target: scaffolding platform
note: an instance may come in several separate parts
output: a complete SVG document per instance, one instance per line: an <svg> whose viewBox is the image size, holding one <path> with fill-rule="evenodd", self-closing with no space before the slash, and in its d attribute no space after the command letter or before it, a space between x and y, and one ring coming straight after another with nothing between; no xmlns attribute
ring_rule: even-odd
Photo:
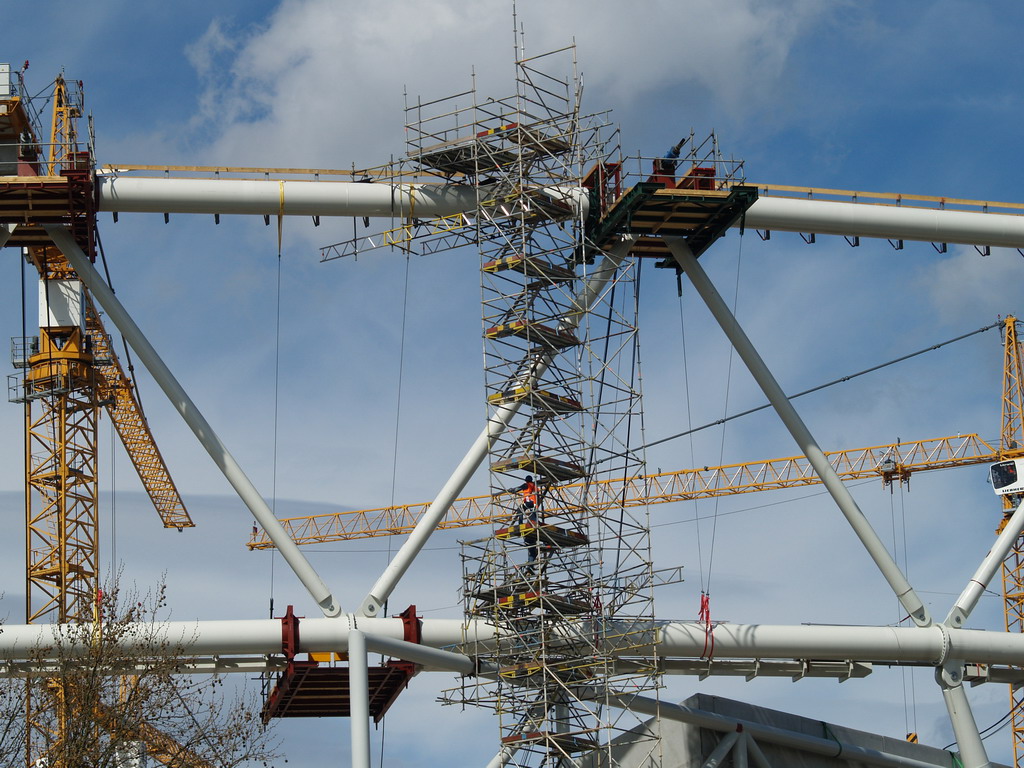
<svg viewBox="0 0 1024 768"><path fill-rule="evenodd" d="M485 152L480 152L481 148L475 138L444 143L425 148L409 158L423 166L437 171L444 175L453 176L457 174L472 176L476 174L478 167L483 171L489 171L512 164L518 159L519 154L517 150L503 148L493 144L487 146Z"/></svg>
<svg viewBox="0 0 1024 768"><path fill-rule="evenodd" d="M586 472L584 468L570 461L543 456L531 455L527 454L503 460L491 465L491 471L506 474L520 472L525 472L543 477L558 482L563 482L578 479L585 476Z"/></svg>
<svg viewBox="0 0 1024 768"><path fill-rule="evenodd" d="M493 603L510 596L533 591L546 591L548 587L547 580L542 577L536 578L527 578L496 585L480 587L467 593L467 597L489 603Z"/></svg>
<svg viewBox="0 0 1024 768"><path fill-rule="evenodd" d="M479 588L466 595L469 599L479 601L474 610L476 614L523 609L532 609L541 604L555 613L566 615L577 615L593 611L592 600L579 598L581 590L577 587L565 586L553 587L543 575ZM543 560L537 560L536 565L542 573L547 565ZM559 594L553 591L560 588L570 594Z"/></svg>
<svg viewBox="0 0 1024 768"><path fill-rule="evenodd" d="M279 676L263 707L262 718L265 725L272 718L323 717L349 717L351 713L349 670L347 666L321 666L317 661L296 661L292 660ZM369 686L369 710L374 722L379 722L415 673L415 665L410 662L391 660L380 666L370 666L368 670Z"/></svg>
<svg viewBox="0 0 1024 768"><path fill-rule="evenodd" d="M695 256L699 256L745 213L757 198L757 188L738 184L730 190L713 190L667 187L663 182L640 182L625 192L611 207L603 218L591 226L591 238L600 245L614 235L628 233L641 236L630 252L636 256L672 258L661 237L672 236L684 238Z"/></svg>
<svg viewBox="0 0 1024 768"><path fill-rule="evenodd" d="M493 274L508 270L512 270L532 278L547 280L553 282L563 282L575 279L575 274L572 270L552 264L536 256L529 256L522 254L515 254L488 261L482 265L483 271Z"/></svg>
<svg viewBox="0 0 1024 768"><path fill-rule="evenodd" d="M487 401L490 405L504 405L521 401L539 413L544 413L552 415L560 415L584 411L583 405L575 398L563 395L559 395L549 391L523 386L512 389L506 389L488 396Z"/></svg>
<svg viewBox="0 0 1024 768"><path fill-rule="evenodd" d="M473 135L431 145L410 154L410 158L421 165L448 175L462 174L470 176L482 171L493 171L518 163L524 156L524 148L534 156L542 154L552 156L563 154L572 149L572 144L559 136L550 136L535 129L513 122L490 129L483 130ZM508 147L505 142L510 142L516 146Z"/></svg>
<svg viewBox="0 0 1024 768"><path fill-rule="evenodd" d="M596 731L589 729L588 730L571 733L544 731L533 731L505 736L501 740L502 745L523 748L532 745L540 745L546 748L550 754L578 754L595 750L600 746L595 740L586 736Z"/></svg>
<svg viewBox="0 0 1024 768"><path fill-rule="evenodd" d="M557 350L565 349L580 344L579 339L571 332L558 329L531 320L516 320L510 322L497 325L487 329L484 334L485 338L493 340L510 337L516 337L524 340L529 343Z"/></svg>
<svg viewBox="0 0 1024 768"><path fill-rule="evenodd" d="M574 547L589 544L589 540L587 536L577 531L563 528L550 524L531 522L527 522L499 529L494 532L496 538L505 540L515 538L522 538L535 532L539 541L559 547Z"/></svg>
<svg viewBox="0 0 1024 768"><path fill-rule="evenodd" d="M499 669L498 674L502 679L515 684L536 684L539 678L543 678L545 672L559 681L567 684L588 682L593 679L595 675L592 664L582 664L579 660L555 661L549 661L534 660L522 662Z"/></svg>
<svg viewBox="0 0 1024 768"><path fill-rule="evenodd" d="M572 597L553 594L540 591L528 591L509 595L498 599L492 604L492 609L499 611L515 611L540 607L562 616L589 613L594 609L590 601Z"/></svg>
<svg viewBox="0 0 1024 768"><path fill-rule="evenodd" d="M523 146L531 149L536 153L541 153L551 156L555 156L567 153L573 149L572 143L559 136L554 136L539 132L534 128L523 126L519 130L510 134L510 138Z"/></svg>

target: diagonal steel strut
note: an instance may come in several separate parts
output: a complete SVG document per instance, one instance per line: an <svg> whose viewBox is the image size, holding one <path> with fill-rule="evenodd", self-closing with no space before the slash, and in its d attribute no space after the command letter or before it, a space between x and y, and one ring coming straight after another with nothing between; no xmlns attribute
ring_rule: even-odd
<svg viewBox="0 0 1024 768"><path fill-rule="evenodd" d="M341 615L341 609L331 592L273 514L264 500L155 350L67 230L59 225L44 225L47 233L75 270L79 277L104 309L196 436L258 522L273 540L287 562L327 617Z"/></svg>
<svg viewBox="0 0 1024 768"><path fill-rule="evenodd" d="M930 614L870 524L849 492L827 460L806 426L728 307L683 239L676 237L663 237L665 242L676 261L687 275L756 381L861 541L901 603L918 626L929 626L932 622Z"/></svg>

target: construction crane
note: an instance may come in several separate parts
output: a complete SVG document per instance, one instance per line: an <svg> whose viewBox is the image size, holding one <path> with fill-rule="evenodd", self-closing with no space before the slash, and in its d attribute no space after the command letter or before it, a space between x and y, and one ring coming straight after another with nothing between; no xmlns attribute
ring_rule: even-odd
<svg viewBox="0 0 1024 768"><path fill-rule="evenodd" d="M63 255L30 228L20 227L14 237L26 239L26 255L40 275L41 322L38 338L16 340L15 366L24 369L24 379L12 381L12 400L24 403L26 424L26 470L28 537L28 622L49 618L61 621L90 620L98 580L96 454L99 407L106 410L165 527L180 529L193 525L151 434L132 382L121 364L94 304ZM83 110L81 91L70 88L62 76L54 83L48 163L41 159L47 152L26 151L18 174L44 176L43 185L73 184L75 179L89 175L89 152L78 150L76 122ZM81 245L95 254L95 238L92 218L85 210L70 213ZM18 136L20 146L37 146L33 134ZM31 131L32 120L23 118Z"/></svg>
<svg viewBox="0 0 1024 768"><path fill-rule="evenodd" d="M1000 447L1002 452L1019 451L1024 444L1024 358L1018 338L1016 317L1008 316L1004 322L1004 355L1001 418ZM1024 536L1019 536L1003 564L1003 583L1005 622L1007 632L1019 633L1024 632ZM1024 765L1024 694L1020 687L1010 686L1010 694L1012 734L1015 766ZM1013 510L1010 495L1001 495L1003 517L997 530L1001 532Z"/></svg>
<svg viewBox="0 0 1024 768"><path fill-rule="evenodd" d="M33 118L19 92L10 93L0 112L0 150L3 154L3 213L21 219L16 228L6 225L7 245L21 245L26 259L37 268L40 278L39 336L14 339L14 364L23 374L10 377L10 400L24 405L25 430L26 544L26 622L92 622L100 583L97 461L99 409L105 409L165 527L182 529L193 525L149 429L132 381L123 368L95 305L61 252L50 243L41 225L56 221L67 225L84 252L96 256L95 213L91 204L91 151L79 149L77 122L84 112L80 82L72 87L59 75L53 86L51 130L48 147L40 146ZM40 750L49 739L35 712L55 705L46 697L41 702L28 698L25 715L40 739L29 742L29 753ZM165 763L182 750L168 747L168 736L145 738L156 758ZM60 681L51 681L56 702L62 707L66 694ZM42 753L26 755L29 765L43 759Z"/></svg>
<svg viewBox="0 0 1024 768"><path fill-rule="evenodd" d="M822 483L803 455L767 460L690 469L639 476L626 483L625 498L614 496L609 489L622 488L623 479L605 479L562 486L562 490L573 500L573 504L548 510L564 514L573 508L598 510L620 505L629 507L710 498L750 492L815 485ZM825 454L842 480L880 478L886 486L894 482L908 482L912 473L995 462L1009 458L1024 457L1024 447L996 448L974 433L831 452ZM410 504L282 519L281 523L298 544L313 544L409 533L431 503ZM492 495L457 498L439 528L450 529L501 522L494 512ZM267 537L257 530L246 545L251 549L266 549L274 547Z"/></svg>

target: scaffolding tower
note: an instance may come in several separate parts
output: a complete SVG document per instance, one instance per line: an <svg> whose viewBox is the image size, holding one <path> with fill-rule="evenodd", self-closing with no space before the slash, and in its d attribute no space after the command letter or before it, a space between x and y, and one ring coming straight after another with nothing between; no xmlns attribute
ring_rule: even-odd
<svg viewBox="0 0 1024 768"><path fill-rule="evenodd" d="M475 186L477 210L459 221L456 233L435 223L415 222L441 248L472 240L480 252L485 381L488 418L506 423L489 446L490 481L498 524L489 537L463 544L464 600L467 618L486 618L497 628L497 648L466 647L500 673L447 693L444 700L490 708L498 713L501 745L506 761L524 766L565 764L582 758L610 765L611 745L639 723L626 708L613 706L613 699L630 694L656 695L659 685L650 632L654 614L646 509L615 505L597 511L585 504L578 487L607 476L631 480L643 473L643 462L630 446L641 443L636 312L636 264L627 260L610 270L600 249L588 240L584 182L592 168L620 164L617 136L601 114L580 114L581 87L572 47L516 62L516 94L505 99L480 101L474 89L448 98L407 107L407 159L416 171ZM653 763L658 764L658 740L644 734ZM529 476L531 504L509 486L525 485ZM562 79L547 73L558 64L572 73Z"/></svg>

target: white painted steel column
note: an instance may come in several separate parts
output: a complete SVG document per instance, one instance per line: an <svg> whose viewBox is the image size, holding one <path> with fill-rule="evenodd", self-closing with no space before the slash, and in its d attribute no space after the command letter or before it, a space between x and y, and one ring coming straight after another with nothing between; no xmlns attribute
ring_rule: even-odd
<svg viewBox="0 0 1024 768"><path fill-rule="evenodd" d="M927 626L932 622L929 612L903 574L845 486L838 477L795 409L715 288L683 239L675 237L663 238L679 265L687 275L786 427L863 544L899 600L918 626Z"/></svg>
<svg viewBox="0 0 1024 768"><path fill-rule="evenodd" d="M936 673L936 681L940 687L961 755L964 768L987 768L990 764L979 730L963 685L963 662L954 659L946 662ZM976 572L952 607L944 622L944 626L961 627L976 605L978 600L1011 549L1024 526L1024 501L1014 512Z"/></svg>
<svg viewBox="0 0 1024 768"><path fill-rule="evenodd" d="M352 630L349 634L349 687L351 742L351 768L370 768L369 692L367 647L363 634L358 630Z"/></svg>
<svg viewBox="0 0 1024 768"><path fill-rule="evenodd" d="M992 548L986 556L976 572L952 607L944 623L960 629L976 605L978 600L1014 545L1018 537L1024 529L1024 502L1021 502L1007 522Z"/></svg>
<svg viewBox="0 0 1024 768"><path fill-rule="evenodd" d="M950 670L936 670L936 678L940 685L959 750L963 768L987 768L991 766L975 720L962 684L962 664L949 665L956 668L957 682L946 679Z"/></svg>
<svg viewBox="0 0 1024 768"><path fill-rule="evenodd" d="M363 599L358 611L366 616L375 616L380 612L399 581L411 565L449 509L484 460L494 440L503 433L522 405L520 400L498 407L491 416L485 428L477 438L380 577ZM571 330L577 327L583 314L589 311L615 273L632 246L633 238L625 238L606 253L600 264L587 280L580 293L573 303L573 312L559 323L559 330ZM530 387L546 372L551 358L546 354L535 357L523 379L524 386Z"/></svg>
<svg viewBox="0 0 1024 768"><path fill-rule="evenodd" d="M70 234L62 226L44 225L47 233L103 308L211 457L260 525L265 530L288 564L327 617L340 615L341 609L330 591L273 514L261 496L167 366Z"/></svg>

